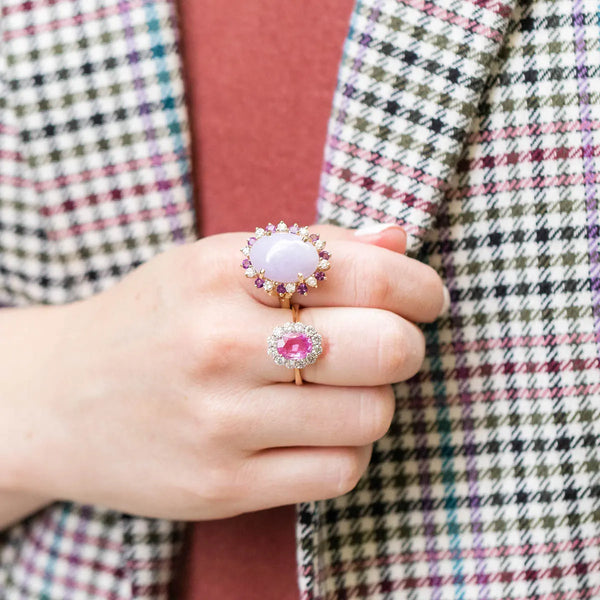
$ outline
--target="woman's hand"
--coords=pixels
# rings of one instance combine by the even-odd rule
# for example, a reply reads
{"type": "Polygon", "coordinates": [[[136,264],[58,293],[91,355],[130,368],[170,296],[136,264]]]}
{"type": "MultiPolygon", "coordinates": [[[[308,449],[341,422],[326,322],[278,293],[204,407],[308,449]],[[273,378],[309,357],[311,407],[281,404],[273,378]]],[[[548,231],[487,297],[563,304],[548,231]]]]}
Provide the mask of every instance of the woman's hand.
{"type": "Polygon", "coordinates": [[[445,297],[441,280],[432,269],[402,255],[406,238],[399,228],[361,237],[335,227],[317,227],[333,256],[327,281],[301,299],[300,321],[314,326],[323,336],[323,354],[315,364],[303,370],[304,386],[293,386],[294,371],[275,365],[266,353],[266,340],[275,326],[291,321],[291,313],[244,277],[239,252],[248,236],[242,233],[215,236],[165,252],[146,263],[109,290],[90,299],[62,307],[2,311],[4,316],[29,313],[29,330],[40,327],[37,348],[22,341],[16,353],[0,367],[0,422],[5,446],[12,449],[11,457],[0,461],[0,487],[21,493],[97,504],[140,515],[178,519],[213,519],[283,504],[337,496],[353,488],[368,464],[372,442],[384,435],[393,416],[394,400],[390,383],[409,378],[418,371],[424,356],[424,338],[414,322],[432,321],[441,313],[445,297]],[[30,357],[28,370],[21,358],[30,357]]]}

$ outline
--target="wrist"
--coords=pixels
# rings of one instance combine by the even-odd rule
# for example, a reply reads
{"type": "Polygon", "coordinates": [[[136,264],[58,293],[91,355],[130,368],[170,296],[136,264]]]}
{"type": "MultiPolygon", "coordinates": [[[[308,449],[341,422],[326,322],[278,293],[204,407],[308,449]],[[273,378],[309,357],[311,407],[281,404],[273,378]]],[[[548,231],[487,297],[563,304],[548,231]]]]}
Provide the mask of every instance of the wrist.
{"type": "Polygon", "coordinates": [[[68,306],[37,306],[28,308],[3,309],[0,313],[0,334],[3,341],[0,351],[0,435],[3,450],[0,454],[0,489],[7,493],[13,492],[44,496],[43,490],[38,490],[36,472],[50,462],[51,458],[48,454],[48,439],[53,426],[52,411],[53,401],[60,392],[60,361],[66,350],[68,306]]]}

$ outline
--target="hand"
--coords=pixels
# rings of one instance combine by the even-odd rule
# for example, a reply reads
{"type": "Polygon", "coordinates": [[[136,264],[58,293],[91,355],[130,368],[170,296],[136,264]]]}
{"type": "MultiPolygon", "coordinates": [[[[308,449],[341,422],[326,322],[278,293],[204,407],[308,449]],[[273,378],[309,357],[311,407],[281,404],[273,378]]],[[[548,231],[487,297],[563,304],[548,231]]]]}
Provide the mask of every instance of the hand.
{"type": "Polygon", "coordinates": [[[88,300],[50,310],[52,324],[33,387],[13,384],[11,390],[12,425],[4,440],[16,450],[8,488],[33,495],[99,504],[134,514],[177,519],[213,519],[283,504],[337,496],[353,489],[368,463],[372,442],[384,435],[393,416],[394,400],[390,384],[416,374],[424,357],[424,339],[415,322],[432,321],[440,314],[444,300],[443,283],[431,268],[402,255],[406,239],[399,228],[360,238],[352,232],[332,227],[316,227],[333,255],[328,281],[302,299],[301,322],[312,325],[323,335],[324,353],[315,364],[303,370],[304,386],[292,385],[293,371],[274,364],[266,353],[266,340],[275,326],[290,321],[291,312],[277,308],[278,302],[243,277],[240,249],[249,235],[240,233],[215,236],[165,252],[137,269],[112,288],[88,300]]]}

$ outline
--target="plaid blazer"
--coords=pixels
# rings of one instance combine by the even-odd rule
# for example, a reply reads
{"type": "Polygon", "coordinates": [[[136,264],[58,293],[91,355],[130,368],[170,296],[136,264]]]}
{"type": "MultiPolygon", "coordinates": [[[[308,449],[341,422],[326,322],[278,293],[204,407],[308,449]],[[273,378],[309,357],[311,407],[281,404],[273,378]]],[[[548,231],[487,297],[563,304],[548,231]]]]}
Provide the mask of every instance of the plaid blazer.
{"type": "MultiPolygon", "coordinates": [[[[371,466],[355,491],[338,499],[301,505],[297,514],[299,580],[303,600],[363,598],[561,600],[600,598],[600,232],[598,206],[600,127],[600,20],[597,3],[574,0],[358,0],[346,42],[329,130],[319,203],[322,220],[354,228],[378,221],[403,223],[410,234],[409,253],[437,268],[451,290],[451,313],[426,328],[427,358],[418,376],[396,386],[398,409],[389,434],[375,446],[371,466]]],[[[0,302],[17,305],[39,302],[66,302],[99,291],[166,246],[193,238],[187,127],[176,42],[176,26],[170,0],[2,0],[0,85],[0,302]]],[[[97,507],[59,503],[3,533],[0,554],[0,598],[165,598],[171,560],[179,548],[181,525],[123,515],[97,507]]]]}

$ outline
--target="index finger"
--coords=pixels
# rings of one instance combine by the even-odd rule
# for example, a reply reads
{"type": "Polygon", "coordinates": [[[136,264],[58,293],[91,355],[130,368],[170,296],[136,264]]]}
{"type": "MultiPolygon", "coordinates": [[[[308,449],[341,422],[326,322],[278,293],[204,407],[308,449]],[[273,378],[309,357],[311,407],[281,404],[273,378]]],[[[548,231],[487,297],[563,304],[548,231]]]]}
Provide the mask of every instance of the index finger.
{"type": "MultiPolygon", "coordinates": [[[[319,282],[318,287],[301,296],[296,295],[291,299],[305,307],[336,306],[375,308],[391,311],[413,322],[431,322],[443,313],[449,298],[441,279],[435,270],[421,262],[385,248],[341,239],[334,239],[326,244],[331,253],[331,269],[326,272],[326,280],[319,282]]],[[[244,282],[249,292],[259,301],[270,306],[279,306],[278,298],[267,295],[264,291],[244,282]]]]}

